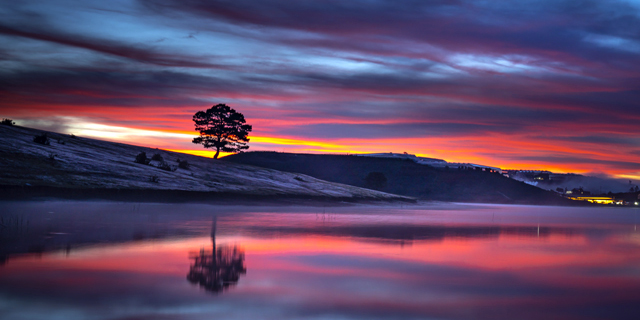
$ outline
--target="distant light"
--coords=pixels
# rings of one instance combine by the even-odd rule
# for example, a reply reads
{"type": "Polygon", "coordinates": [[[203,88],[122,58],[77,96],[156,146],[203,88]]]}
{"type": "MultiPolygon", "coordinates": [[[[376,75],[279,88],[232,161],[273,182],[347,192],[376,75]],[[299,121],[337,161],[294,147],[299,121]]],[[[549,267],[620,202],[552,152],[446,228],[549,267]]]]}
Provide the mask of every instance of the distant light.
{"type": "Polygon", "coordinates": [[[634,203],[636,206],[640,204],[637,202],[634,203]]]}

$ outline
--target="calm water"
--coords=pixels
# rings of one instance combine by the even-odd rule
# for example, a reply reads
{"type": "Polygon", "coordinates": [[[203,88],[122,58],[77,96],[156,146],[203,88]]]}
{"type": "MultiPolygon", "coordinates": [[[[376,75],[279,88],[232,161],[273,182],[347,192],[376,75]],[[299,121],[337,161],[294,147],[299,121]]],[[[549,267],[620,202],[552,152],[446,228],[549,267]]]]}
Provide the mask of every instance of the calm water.
{"type": "Polygon", "coordinates": [[[640,223],[640,210],[633,208],[576,208],[486,205],[432,204],[413,206],[290,207],[141,204],[102,202],[1,202],[0,207],[0,319],[640,319],[640,235],[635,224],[640,223]]]}

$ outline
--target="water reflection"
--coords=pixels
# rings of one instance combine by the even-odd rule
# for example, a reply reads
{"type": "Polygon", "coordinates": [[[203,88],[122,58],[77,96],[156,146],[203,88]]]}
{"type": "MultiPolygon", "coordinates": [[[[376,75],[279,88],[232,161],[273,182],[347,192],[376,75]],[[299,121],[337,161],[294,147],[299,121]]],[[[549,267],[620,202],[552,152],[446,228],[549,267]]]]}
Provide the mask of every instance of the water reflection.
{"type": "Polygon", "coordinates": [[[210,292],[219,293],[238,283],[240,275],[246,274],[246,268],[244,264],[245,259],[244,252],[235,245],[231,246],[227,245],[216,246],[216,219],[214,218],[211,234],[212,246],[212,251],[207,251],[203,246],[199,253],[192,253],[189,258],[194,259],[187,275],[187,280],[193,284],[198,284],[206,290],[210,292]]]}
{"type": "Polygon", "coordinates": [[[29,205],[6,211],[12,214],[23,212],[29,227],[20,232],[0,228],[0,256],[6,254],[10,259],[0,270],[0,319],[222,319],[537,319],[636,319],[640,311],[640,234],[636,227],[640,210],[551,208],[510,206],[458,207],[441,210],[432,207],[400,210],[365,207],[346,208],[326,219],[317,219],[315,212],[324,209],[284,207],[248,210],[227,215],[222,207],[174,207],[157,205],[117,215],[124,205],[104,205],[104,216],[84,206],[74,214],[74,203],[36,212],[29,205]],[[213,299],[205,292],[220,293],[213,299]],[[36,250],[43,254],[24,254],[36,250]],[[211,216],[218,215],[212,226],[211,216]],[[412,245],[397,246],[404,241],[412,245]],[[227,244],[240,243],[242,248],[227,244]],[[70,244],[74,250],[64,250],[70,244]]]}
{"type": "Polygon", "coordinates": [[[451,238],[474,239],[497,238],[503,236],[516,236],[526,238],[546,238],[554,236],[562,236],[566,237],[579,236],[588,233],[597,233],[608,232],[590,228],[581,228],[538,226],[526,226],[510,225],[502,226],[492,225],[423,225],[419,226],[411,225],[384,225],[364,225],[342,226],[316,226],[304,227],[283,225],[279,226],[271,226],[253,225],[244,227],[244,230],[263,237],[314,235],[348,237],[363,240],[387,243],[399,242],[404,243],[411,243],[415,241],[441,241],[451,238]]]}

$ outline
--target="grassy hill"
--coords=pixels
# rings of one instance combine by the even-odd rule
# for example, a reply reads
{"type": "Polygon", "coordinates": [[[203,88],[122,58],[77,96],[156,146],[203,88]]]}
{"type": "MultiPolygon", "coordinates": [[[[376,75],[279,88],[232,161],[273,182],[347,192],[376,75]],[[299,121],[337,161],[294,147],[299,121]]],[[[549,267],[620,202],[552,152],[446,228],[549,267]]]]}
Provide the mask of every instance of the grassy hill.
{"type": "Polygon", "coordinates": [[[33,195],[72,197],[124,198],[136,200],[140,197],[157,200],[204,199],[238,197],[253,197],[271,199],[292,197],[337,200],[412,200],[407,198],[390,194],[322,180],[302,174],[295,174],[264,168],[155,149],[85,138],[15,126],[0,125],[0,197],[5,199],[33,195]],[[158,153],[163,159],[144,164],[133,162],[142,151],[150,157],[158,153]],[[34,137],[45,133],[48,137],[49,144],[34,143],[34,137]],[[178,167],[178,159],[188,162],[189,166],[178,167]]]}
{"type": "Polygon", "coordinates": [[[574,202],[563,198],[551,192],[504,177],[500,174],[472,170],[442,169],[418,164],[409,160],[338,155],[297,154],[269,152],[248,152],[224,157],[223,160],[230,163],[246,164],[307,175],[321,179],[361,187],[375,188],[382,191],[426,200],[499,203],[544,204],[574,204],[574,202]],[[373,172],[382,173],[387,181],[383,184],[366,178],[373,172]]]}

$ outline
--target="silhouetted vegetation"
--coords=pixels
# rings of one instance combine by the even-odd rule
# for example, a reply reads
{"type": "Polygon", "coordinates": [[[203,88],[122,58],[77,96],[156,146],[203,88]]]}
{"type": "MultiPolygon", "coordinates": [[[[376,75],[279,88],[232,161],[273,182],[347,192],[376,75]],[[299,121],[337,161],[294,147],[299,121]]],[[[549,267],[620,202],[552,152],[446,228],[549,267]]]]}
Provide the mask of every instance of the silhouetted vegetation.
{"type": "Polygon", "coordinates": [[[46,133],[43,133],[43,134],[36,136],[33,139],[34,142],[45,145],[50,145],[50,141],[49,138],[46,133]]]}
{"type": "Polygon", "coordinates": [[[28,230],[30,223],[30,219],[25,219],[23,213],[18,215],[14,215],[0,216],[0,239],[3,236],[7,237],[7,234],[14,234],[22,232],[20,231],[28,230]]]}
{"type": "Polygon", "coordinates": [[[5,125],[12,126],[16,123],[13,120],[5,118],[3,118],[1,122],[0,123],[0,124],[5,125]]]}
{"type": "Polygon", "coordinates": [[[169,165],[169,164],[163,161],[156,167],[162,170],[169,171],[176,171],[177,167],[169,165]]]}
{"type": "Polygon", "coordinates": [[[146,152],[142,152],[138,154],[135,159],[135,163],[144,164],[146,165],[149,164],[150,160],[147,157],[146,152]]]}
{"type": "Polygon", "coordinates": [[[381,189],[385,187],[387,183],[387,179],[383,172],[370,172],[365,178],[365,185],[367,188],[376,189],[381,189]]]}
{"type": "Polygon", "coordinates": [[[187,160],[183,160],[177,159],[178,165],[179,168],[182,169],[188,170],[190,169],[190,165],[187,160]]]}
{"type": "Polygon", "coordinates": [[[162,161],[160,162],[164,161],[163,157],[158,153],[154,154],[151,158],[151,160],[156,161],[162,161]]]}
{"type": "Polygon", "coordinates": [[[196,144],[201,144],[206,148],[215,148],[216,152],[214,156],[214,160],[218,158],[220,151],[225,152],[241,152],[249,148],[246,144],[249,140],[248,135],[252,130],[252,126],[247,124],[243,114],[238,112],[224,104],[218,104],[204,111],[197,112],[193,117],[195,124],[195,130],[200,133],[200,137],[194,138],[192,142],[196,144]]]}

